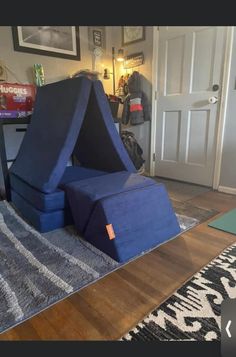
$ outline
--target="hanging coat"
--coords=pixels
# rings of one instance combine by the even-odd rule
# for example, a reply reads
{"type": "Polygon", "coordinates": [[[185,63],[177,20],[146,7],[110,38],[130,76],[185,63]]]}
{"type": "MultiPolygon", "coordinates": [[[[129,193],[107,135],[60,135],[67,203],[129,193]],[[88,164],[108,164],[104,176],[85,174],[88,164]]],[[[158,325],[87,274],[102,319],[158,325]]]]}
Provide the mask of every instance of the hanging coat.
{"type": "Polygon", "coordinates": [[[141,89],[141,81],[139,73],[135,70],[128,80],[128,86],[129,94],[125,97],[122,115],[122,122],[125,126],[129,123],[132,125],[144,124],[144,121],[151,121],[150,114],[150,110],[147,95],[141,89]]]}

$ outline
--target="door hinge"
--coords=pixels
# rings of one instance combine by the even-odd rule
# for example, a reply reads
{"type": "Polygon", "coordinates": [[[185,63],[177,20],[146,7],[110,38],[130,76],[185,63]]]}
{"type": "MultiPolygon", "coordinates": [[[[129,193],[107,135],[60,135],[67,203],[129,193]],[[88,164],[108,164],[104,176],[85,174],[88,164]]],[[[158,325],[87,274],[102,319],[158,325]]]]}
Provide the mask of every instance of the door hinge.
{"type": "Polygon", "coordinates": [[[157,154],[153,153],[152,158],[153,162],[157,161],[156,160],[156,155],[157,154]]]}

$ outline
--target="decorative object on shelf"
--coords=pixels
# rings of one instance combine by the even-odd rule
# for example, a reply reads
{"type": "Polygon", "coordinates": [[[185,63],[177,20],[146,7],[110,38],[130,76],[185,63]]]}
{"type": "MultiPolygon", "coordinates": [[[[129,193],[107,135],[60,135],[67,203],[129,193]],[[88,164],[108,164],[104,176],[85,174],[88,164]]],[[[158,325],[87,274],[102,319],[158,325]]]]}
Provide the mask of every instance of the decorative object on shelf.
{"type": "Polygon", "coordinates": [[[33,68],[34,74],[34,78],[36,86],[39,87],[43,86],[45,83],[44,70],[42,64],[34,64],[33,68]]]}
{"type": "Polygon", "coordinates": [[[93,51],[95,47],[96,48],[98,47],[101,48],[104,52],[106,48],[106,31],[105,26],[89,26],[88,29],[88,34],[89,50],[93,51]]]}
{"type": "Polygon", "coordinates": [[[123,26],[122,29],[122,46],[124,46],[135,43],[141,41],[145,40],[145,27],[143,26],[123,26]]]}
{"type": "Polygon", "coordinates": [[[104,71],[103,79],[110,79],[110,74],[112,74],[113,78],[113,93],[115,96],[116,92],[115,75],[115,60],[119,61],[120,62],[124,61],[124,53],[123,49],[120,49],[119,48],[117,58],[115,55],[115,47],[112,47],[112,72],[109,71],[109,69],[105,68],[104,71]]]}
{"type": "Polygon", "coordinates": [[[13,26],[12,30],[14,49],[15,51],[26,52],[43,55],[63,58],[75,60],[80,60],[80,51],[79,26],[13,26]]]}
{"type": "Polygon", "coordinates": [[[131,54],[125,57],[124,64],[124,69],[127,69],[139,66],[143,64],[144,62],[144,56],[143,52],[138,52],[140,53],[131,54]]]}

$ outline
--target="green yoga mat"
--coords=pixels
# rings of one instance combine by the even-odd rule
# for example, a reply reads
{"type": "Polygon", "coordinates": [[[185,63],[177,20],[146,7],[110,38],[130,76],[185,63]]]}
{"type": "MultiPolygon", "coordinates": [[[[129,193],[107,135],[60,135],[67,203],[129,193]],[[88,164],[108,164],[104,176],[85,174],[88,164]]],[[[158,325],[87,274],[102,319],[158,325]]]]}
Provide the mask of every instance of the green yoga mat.
{"type": "Polygon", "coordinates": [[[236,209],[234,209],[214,220],[209,223],[208,226],[221,230],[226,232],[231,233],[236,235],[236,209]]]}

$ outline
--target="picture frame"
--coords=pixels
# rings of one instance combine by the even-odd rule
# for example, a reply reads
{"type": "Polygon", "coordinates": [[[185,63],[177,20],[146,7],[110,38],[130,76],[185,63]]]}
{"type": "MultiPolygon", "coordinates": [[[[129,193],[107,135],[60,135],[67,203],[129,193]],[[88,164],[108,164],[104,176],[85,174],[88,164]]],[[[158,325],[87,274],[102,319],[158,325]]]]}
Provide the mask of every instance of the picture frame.
{"type": "Polygon", "coordinates": [[[145,26],[122,26],[122,46],[125,46],[145,40],[145,26]]]}
{"type": "Polygon", "coordinates": [[[139,53],[134,53],[129,55],[125,57],[124,63],[123,65],[124,69],[128,69],[140,66],[144,63],[144,53],[142,52],[137,52],[139,53]]]}
{"type": "Polygon", "coordinates": [[[13,45],[15,51],[24,52],[35,54],[55,57],[80,61],[81,58],[80,49],[79,26],[12,26],[13,45]]]}
{"type": "Polygon", "coordinates": [[[96,48],[98,48],[105,52],[106,48],[106,30],[105,26],[89,26],[88,29],[88,36],[89,50],[92,51],[96,48]]]}

